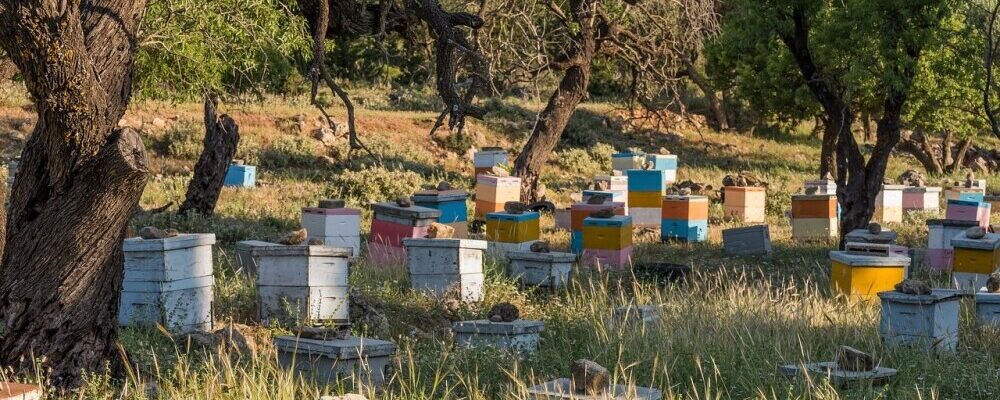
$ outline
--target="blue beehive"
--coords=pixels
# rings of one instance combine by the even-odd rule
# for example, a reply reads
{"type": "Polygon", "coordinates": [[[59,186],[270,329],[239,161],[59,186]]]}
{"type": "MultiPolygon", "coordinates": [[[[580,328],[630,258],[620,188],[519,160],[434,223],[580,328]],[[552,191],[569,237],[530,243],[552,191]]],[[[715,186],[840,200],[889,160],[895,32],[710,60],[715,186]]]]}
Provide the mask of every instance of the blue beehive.
{"type": "Polygon", "coordinates": [[[570,242],[571,252],[576,253],[581,253],[583,250],[583,231],[571,231],[571,240],[570,242]]]}
{"type": "Polygon", "coordinates": [[[412,197],[413,203],[419,206],[435,209],[441,211],[441,216],[437,221],[441,223],[448,224],[458,222],[466,222],[468,218],[467,201],[466,203],[467,193],[459,190],[450,190],[442,191],[430,190],[418,192],[412,197]]]}
{"type": "Polygon", "coordinates": [[[256,178],[256,167],[240,164],[231,164],[228,169],[227,173],[224,180],[224,186],[235,187],[240,187],[251,188],[255,186],[256,178]]]}
{"type": "Polygon", "coordinates": [[[705,241],[707,238],[708,228],[708,224],[706,220],[695,221],[691,220],[663,219],[661,227],[661,238],[665,240],[671,239],[692,242],[705,241]]]}
{"type": "Polygon", "coordinates": [[[663,193],[665,189],[664,176],[664,171],[652,169],[648,170],[633,169],[627,171],[628,181],[628,188],[629,192],[656,192],[663,193]]]}

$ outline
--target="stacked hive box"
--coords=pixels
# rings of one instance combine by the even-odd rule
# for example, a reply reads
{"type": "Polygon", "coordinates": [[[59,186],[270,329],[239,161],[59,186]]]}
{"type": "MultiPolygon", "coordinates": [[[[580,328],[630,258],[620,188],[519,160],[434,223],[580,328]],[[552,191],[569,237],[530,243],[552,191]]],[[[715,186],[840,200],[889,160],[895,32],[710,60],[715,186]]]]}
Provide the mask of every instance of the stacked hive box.
{"type": "Polygon", "coordinates": [[[953,250],[951,239],[962,233],[970,227],[978,225],[973,221],[966,221],[942,219],[931,219],[926,221],[928,228],[928,243],[926,253],[924,259],[924,265],[927,270],[934,272],[948,272],[952,270],[953,250]]]}
{"type": "Polygon", "coordinates": [[[907,256],[909,252],[908,248],[904,246],[899,246],[895,244],[897,234],[890,230],[883,228],[881,232],[877,234],[873,234],[866,229],[855,229],[844,236],[845,243],[858,243],[879,244],[888,245],[892,253],[900,255],[907,256]]]}
{"type": "Polygon", "coordinates": [[[903,214],[903,189],[906,187],[902,185],[883,185],[881,190],[876,198],[876,203],[875,212],[873,218],[884,223],[897,222],[902,222],[903,214]]]}
{"type": "Polygon", "coordinates": [[[955,200],[949,199],[947,202],[946,215],[946,219],[956,220],[973,221],[987,230],[989,226],[991,208],[991,203],[977,201],[963,200],[955,200]]]}
{"type": "Polygon", "coordinates": [[[1000,293],[979,292],[975,295],[976,301],[976,309],[977,323],[981,326],[987,327],[1000,328],[1000,293]]]}
{"type": "Polygon", "coordinates": [[[837,186],[835,181],[831,180],[822,179],[820,180],[807,180],[805,183],[805,189],[806,193],[811,193],[815,187],[813,194],[836,194],[837,190],[837,186]]]}
{"type": "Polygon", "coordinates": [[[466,198],[468,197],[468,193],[461,190],[447,190],[443,191],[431,190],[424,190],[416,193],[412,198],[413,204],[441,211],[441,215],[438,220],[439,223],[449,225],[455,229],[454,237],[459,238],[468,238],[468,214],[466,198]]]}
{"type": "Polygon", "coordinates": [[[374,215],[370,232],[369,243],[369,253],[372,261],[378,264],[389,263],[398,263],[405,260],[405,251],[401,241],[405,238],[422,238],[426,236],[429,225],[440,218],[441,211],[419,206],[401,207],[394,203],[375,203],[373,207],[374,215]]]}
{"type": "Polygon", "coordinates": [[[540,334],[544,329],[545,323],[541,321],[536,321],[519,319],[511,322],[496,322],[485,320],[461,321],[453,323],[453,331],[455,335],[456,344],[459,346],[476,348],[483,347],[490,347],[501,350],[524,354],[531,354],[536,351],[539,343],[540,334]]]}
{"type": "Polygon", "coordinates": [[[766,189],[762,187],[743,187],[729,186],[724,188],[724,210],[726,217],[734,219],[741,222],[754,223],[765,222],[766,189]]]}
{"type": "Polygon", "coordinates": [[[576,254],[571,253],[553,252],[543,253],[527,251],[514,251],[506,253],[510,264],[510,276],[527,285],[534,285],[553,288],[562,288],[568,286],[573,264],[577,258],[576,254]]]}
{"type": "Polygon", "coordinates": [[[724,250],[729,254],[740,255],[771,254],[772,248],[769,232],[769,227],[765,225],[726,229],[722,231],[724,250]]]}
{"type": "Polygon", "coordinates": [[[910,263],[910,258],[891,253],[889,245],[848,243],[845,251],[830,251],[831,265],[831,280],[834,293],[844,294],[857,299],[871,299],[879,292],[891,290],[906,277],[906,269],[910,263]]]}
{"type": "Polygon", "coordinates": [[[503,211],[505,203],[520,201],[521,189],[521,179],[517,177],[500,177],[489,175],[478,175],[475,191],[476,198],[475,205],[475,218],[480,220],[485,218],[488,213],[503,211]]]}
{"type": "Polygon", "coordinates": [[[645,164],[645,156],[641,154],[626,152],[618,153],[612,154],[612,170],[618,172],[624,173],[629,170],[636,169],[643,169],[645,164]]]}
{"type": "Polygon", "coordinates": [[[926,211],[938,211],[940,207],[940,196],[942,189],[939,187],[907,187],[903,189],[903,208],[904,212],[926,211]]]}
{"type": "Polygon", "coordinates": [[[892,291],[878,293],[881,303],[880,333],[885,343],[891,346],[919,346],[928,351],[938,350],[955,351],[959,340],[959,320],[960,298],[954,291],[934,290],[930,295],[913,295],[892,291]]]}
{"type": "Polygon", "coordinates": [[[301,226],[307,230],[309,240],[314,239],[321,240],[326,247],[351,248],[353,257],[360,256],[360,230],[361,210],[350,208],[332,208],[306,207],[301,209],[301,226]]]}
{"type": "Polygon", "coordinates": [[[632,216],[615,216],[608,218],[602,218],[588,217],[583,220],[583,250],[582,261],[583,265],[594,266],[605,268],[623,269],[629,263],[632,251],[632,216]]]}
{"type": "Polygon", "coordinates": [[[258,268],[259,318],[263,321],[273,321],[287,324],[320,322],[324,323],[347,324],[349,320],[348,277],[349,258],[352,253],[352,249],[302,245],[296,246],[273,245],[254,248],[254,255],[258,268]]]}
{"type": "Polygon", "coordinates": [[[599,204],[578,203],[571,205],[571,239],[570,243],[571,251],[578,254],[582,252],[583,248],[583,221],[593,213],[606,209],[612,209],[614,215],[626,215],[624,203],[610,202],[609,203],[599,204]]]}
{"type": "Polygon", "coordinates": [[[680,196],[667,195],[663,198],[661,212],[661,239],[665,241],[676,240],[687,242],[699,242],[707,239],[708,225],[707,221],[709,202],[707,197],[694,195],[680,196]]]}
{"type": "Polygon", "coordinates": [[[602,188],[607,188],[602,190],[610,191],[612,194],[612,201],[627,204],[628,194],[628,176],[601,175],[594,178],[595,184],[602,188]]]}
{"type": "Polygon", "coordinates": [[[252,277],[257,275],[257,259],[256,250],[262,248],[279,245],[275,243],[253,240],[237,242],[235,248],[235,259],[239,272],[252,277]]]}
{"type": "Polygon", "coordinates": [[[255,186],[256,176],[256,168],[257,167],[234,163],[229,166],[224,181],[224,186],[251,188],[255,186]]]}
{"type": "Polygon", "coordinates": [[[485,149],[474,154],[474,167],[475,175],[491,174],[493,167],[502,164],[507,164],[508,158],[506,151],[499,149],[485,149]]]}
{"type": "Polygon", "coordinates": [[[514,214],[503,212],[494,212],[486,215],[486,234],[491,249],[500,253],[530,249],[531,244],[539,239],[540,231],[539,219],[540,215],[536,212],[527,212],[520,214],[514,214]]]}
{"type": "Polygon", "coordinates": [[[407,265],[412,289],[435,296],[445,296],[455,289],[463,301],[474,302],[482,301],[483,295],[483,261],[487,243],[480,240],[450,239],[405,239],[404,244],[407,250],[407,265]]]}
{"type": "Polygon", "coordinates": [[[663,176],[665,185],[669,186],[677,180],[678,159],[676,155],[668,155],[652,154],[647,156],[646,161],[651,164],[651,169],[660,170],[664,172],[663,176]]]}
{"type": "Polygon", "coordinates": [[[793,238],[799,240],[825,240],[837,237],[839,233],[837,213],[837,199],[835,194],[817,194],[813,195],[792,195],[792,210],[791,221],[793,238]]]}
{"type": "Polygon", "coordinates": [[[664,172],[659,170],[652,170],[632,169],[627,171],[629,192],[628,201],[629,215],[633,217],[633,224],[638,227],[657,227],[661,225],[662,199],[665,191],[664,172]]]}
{"type": "Polygon", "coordinates": [[[960,288],[968,292],[978,292],[985,284],[990,274],[1000,268],[1000,234],[988,233],[981,239],[973,239],[968,237],[965,231],[951,239],[952,248],[954,248],[952,270],[953,280],[957,282],[960,288]]]}
{"type": "Polygon", "coordinates": [[[950,187],[945,190],[945,200],[960,200],[982,202],[985,195],[985,187],[959,187],[950,187]]]}
{"type": "Polygon", "coordinates": [[[358,387],[373,387],[377,390],[381,388],[386,378],[390,358],[395,354],[396,346],[391,342],[374,339],[349,336],[341,339],[320,340],[303,338],[292,336],[281,336],[274,339],[274,344],[279,364],[286,368],[290,368],[322,386],[343,384],[349,381],[358,387]]]}
{"type": "Polygon", "coordinates": [[[124,241],[124,276],[119,311],[119,323],[123,326],[160,324],[175,332],[205,331],[212,328],[213,274],[212,246],[215,242],[215,234],[182,234],[171,238],[146,240],[139,238],[131,238],[124,241]]]}

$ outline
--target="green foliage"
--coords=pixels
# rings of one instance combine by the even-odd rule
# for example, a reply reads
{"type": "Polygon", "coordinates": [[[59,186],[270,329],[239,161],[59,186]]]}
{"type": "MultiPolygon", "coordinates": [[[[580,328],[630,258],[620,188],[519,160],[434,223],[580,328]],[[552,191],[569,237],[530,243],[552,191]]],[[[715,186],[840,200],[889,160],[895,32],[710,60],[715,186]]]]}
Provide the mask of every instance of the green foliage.
{"type": "Polygon", "coordinates": [[[348,170],[335,176],[329,186],[334,191],[328,194],[333,198],[360,199],[390,199],[400,196],[409,196],[418,189],[424,180],[419,174],[411,171],[391,170],[379,167],[355,171],[348,170]]]}
{"type": "Polygon", "coordinates": [[[195,160],[199,158],[203,149],[203,140],[205,133],[205,126],[186,120],[172,124],[162,136],[154,139],[151,146],[158,154],[175,158],[190,160],[195,160]]]}
{"type": "Polygon", "coordinates": [[[464,154],[467,150],[475,144],[474,138],[466,133],[459,134],[457,133],[452,133],[445,135],[437,135],[433,136],[433,141],[443,148],[452,152],[460,154],[464,154]]]}
{"type": "Polygon", "coordinates": [[[259,157],[260,165],[266,168],[276,168],[309,167],[316,164],[317,154],[322,154],[316,141],[309,138],[282,136],[261,152],[259,157]]]}
{"type": "Polygon", "coordinates": [[[611,170],[610,157],[614,150],[610,145],[604,143],[600,143],[587,149],[575,148],[569,148],[560,152],[557,157],[556,160],[560,167],[571,173],[592,176],[611,170]]]}

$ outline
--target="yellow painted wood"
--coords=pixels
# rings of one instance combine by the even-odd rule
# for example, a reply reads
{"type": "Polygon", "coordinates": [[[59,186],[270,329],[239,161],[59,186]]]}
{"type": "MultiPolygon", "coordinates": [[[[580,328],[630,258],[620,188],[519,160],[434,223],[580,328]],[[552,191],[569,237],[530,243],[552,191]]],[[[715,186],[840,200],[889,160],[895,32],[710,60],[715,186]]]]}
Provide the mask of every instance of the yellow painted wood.
{"type": "Polygon", "coordinates": [[[605,226],[587,226],[585,225],[583,229],[583,248],[590,249],[620,250],[631,246],[632,242],[631,224],[623,227],[605,226]]]}
{"type": "Polygon", "coordinates": [[[659,209],[662,208],[663,194],[657,191],[629,191],[628,203],[629,207],[642,207],[655,208],[659,209]]]}
{"type": "Polygon", "coordinates": [[[507,243],[521,243],[531,241],[538,240],[540,231],[539,219],[532,219],[520,222],[514,221],[487,220],[486,227],[487,238],[492,241],[507,243]]]}
{"type": "Polygon", "coordinates": [[[953,271],[957,272],[983,274],[990,274],[997,270],[1000,265],[1000,248],[994,251],[962,248],[955,248],[953,255],[953,271]]]}
{"type": "Polygon", "coordinates": [[[850,266],[833,260],[831,271],[831,280],[833,293],[848,295],[853,298],[867,300],[876,298],[878,292],[894,290],[894,286],[905,278],[905,266],[887,267],[850,266]]]}

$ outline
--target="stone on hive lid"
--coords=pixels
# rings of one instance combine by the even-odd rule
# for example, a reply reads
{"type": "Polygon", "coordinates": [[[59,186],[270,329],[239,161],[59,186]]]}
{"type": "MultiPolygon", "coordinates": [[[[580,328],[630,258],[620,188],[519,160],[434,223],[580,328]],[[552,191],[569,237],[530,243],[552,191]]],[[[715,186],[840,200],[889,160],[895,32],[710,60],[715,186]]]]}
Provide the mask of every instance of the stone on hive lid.
{"type": "Polygon", "coordinates": [[[307,229],[303,228],[299,230],[293,231],[288,233],[280,239],[279,239],[278,243],[284,245],[299,245],[303,243],[307,240],[308,234],[307,229]]]}
{"type": "Polygon", "coordinates": [[[454,227],[436,222],[432,222],[428,228],[427,238],[436,239],[446,239],[453,238],[455,231],[454,227]]]}
{"type": "Polygon", "coordinates": [[[515,214],[517,215],[522,214],[528,211],[528,206],[524,203],[517,201],[509,201],[504,204],[504,211],[509,214],[515,214]]]}
{"type": "Polygon", "coordinates": [[[986,291],[990,293],[1000,293],[1000,272],[993,272],[989,277],[986,284],[986,291]]]}
{"type": "Polygon", "coordinates": [[[520,311],[516,306],[508,302],[502,302],[504,303],[499,303],[493,306],[488,313],[488,319],[492,322],[511,322],[520,319],[520,311]]]}
{"type": "Polygon", "coordinates": [[[930,295],[932,292],[931,288],[926,282],[914,279],[905,279],[905,280],[895,285],[895,290],[901,293],[912,295],[930,295]]]}
{"type": "Polygon", "coordinates": [[[994,233],[985,233],[982,238],[977,239],[968,237],[968,230],[958,235],[951,239],[951,243],[953,247],[958,247],[972,249],[993,251],[1000,248],[1000,234],[994,233]]]}
{"type": "Polygon", "coordinates": [[[160,229],[156,227],[151,226],[147,226],[140,229],[138,233],[140,238],[147,240],[163,239],[175,237],[179,235],[179,232],[175,229],[160,229]]]}

